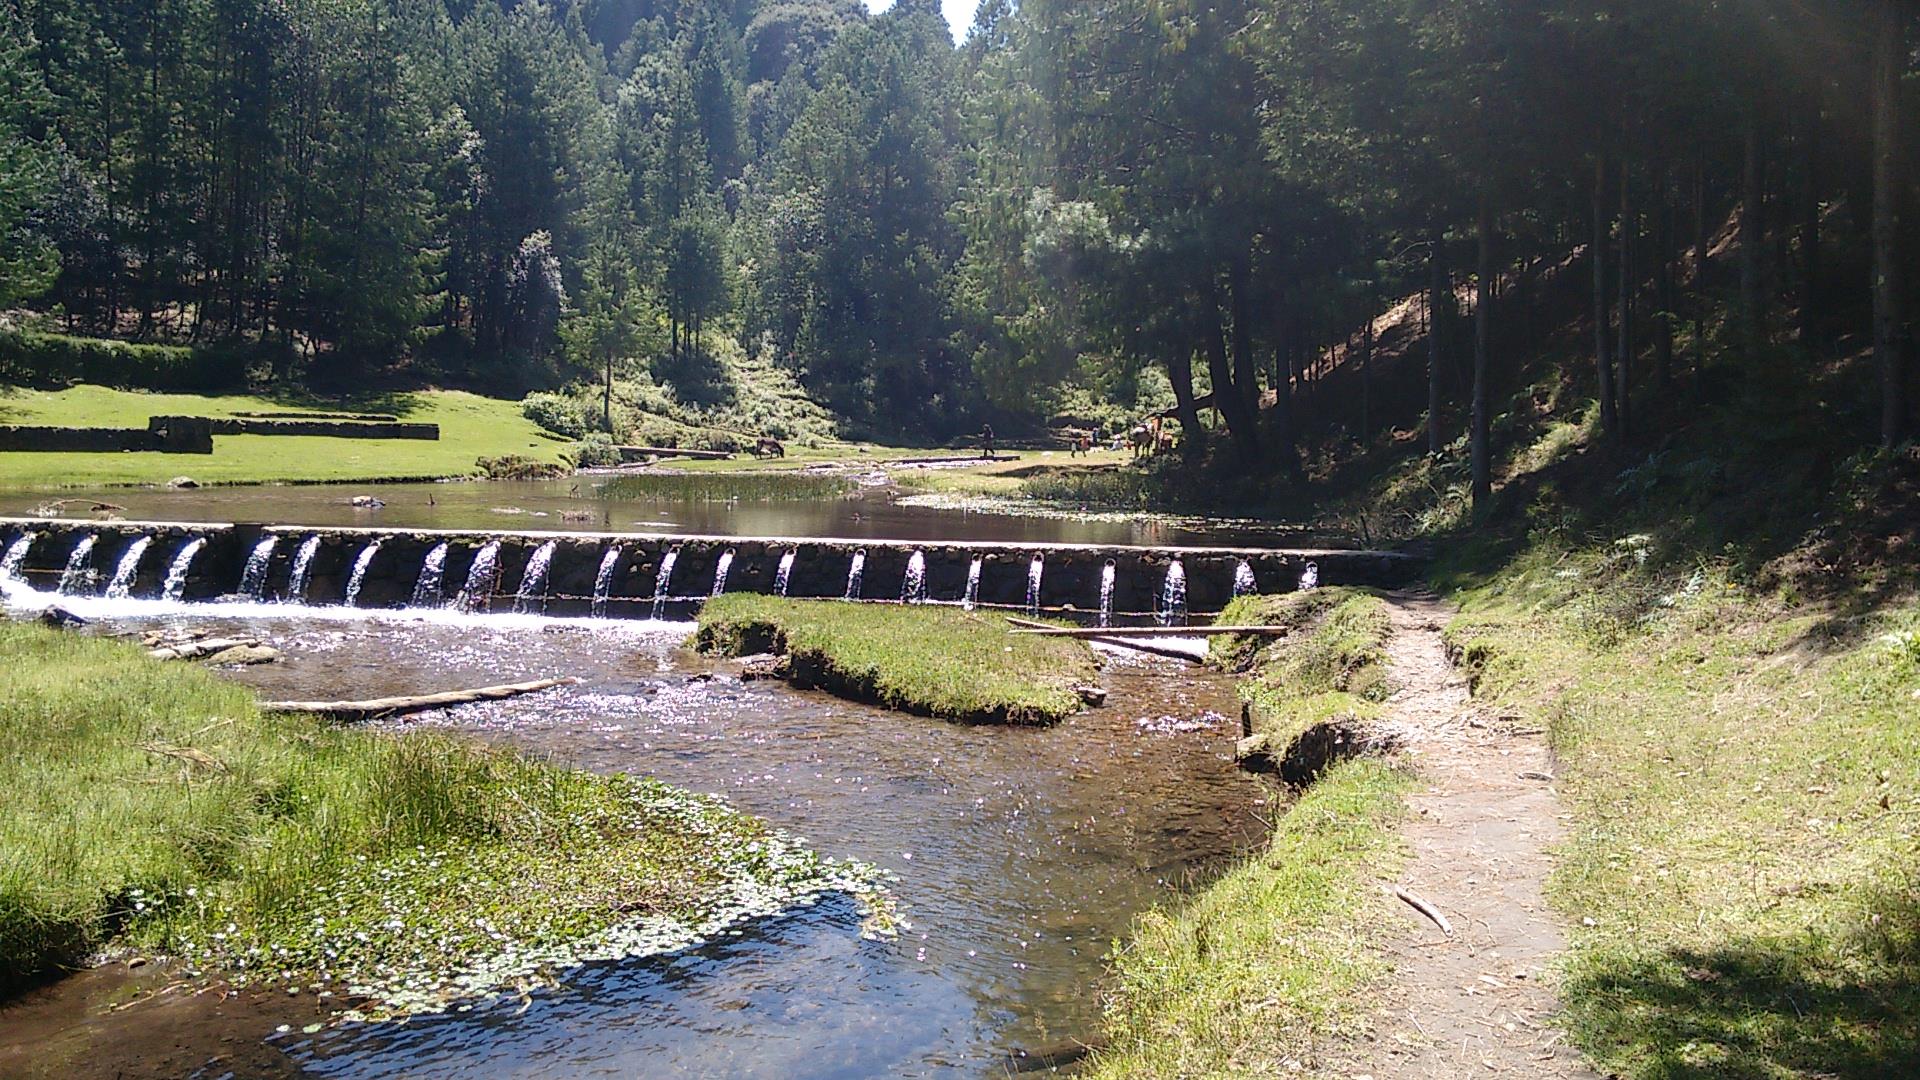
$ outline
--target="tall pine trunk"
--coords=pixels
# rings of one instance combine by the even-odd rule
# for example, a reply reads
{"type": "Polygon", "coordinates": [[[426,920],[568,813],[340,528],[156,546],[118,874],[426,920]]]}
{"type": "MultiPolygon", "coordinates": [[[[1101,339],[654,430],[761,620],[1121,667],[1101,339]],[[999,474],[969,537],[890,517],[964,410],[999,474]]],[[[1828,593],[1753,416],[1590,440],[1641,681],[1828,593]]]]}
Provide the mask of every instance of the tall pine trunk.
{"type": "Polygon", "coordinates": [[[1659,384],[1664,388],[1671,382],[1674,350],[1674,331],[1677,303],[1674,266],[1675,234],[1675,213],[1670,182],[1663,183],[1660,202],[1655,257],[1657,272],[1656,297],[1659,310],[1655,326],[1656,374],[1659,384]]]}
{"type": "Polygon", "coordinates": [[[1444,256],[1444,239],[1440,229],[1436,226],[1430,233],[1429,246],[1428,335],[1427,406],[1428,452],[1434,455],[1440,454],[1444,445],[1441,424],[1441,387],[1445,326],[1443,304],[1448,278],[1444,256]]]}
{"type": "Polygon", "coordinates": [[[1489,195],[1483,191],[1480,197],[1476,222],[1477,244],[1477,273],[1475,303],[1475,343],[1473,369],[1470,442],[1471,446],[1471,499],[1476,513],[1485,513],[1491,497],[1490,424],[1488,401],[1490,310],[1492,270],[1492,209],[1489,195]]]}
{"type": "Polygon", "coordinates": [[[1873,338],[1882,399],[1880,442],[1887,448],[1898,444],[1906,437],[1908,424],[1906,337],[1899,248],[1901,182],[1899,156],[1901,74],[1906,61],[1906,13],[1902,0],[1875,0],[1873,34],[1873,177],[1874,199],[1872,223],[1873,275],[1873,338]]]}
{"type": "Polygon", "coordinates": [[[1821,299],[1821,184],[1820,162],[1822,114],[1818,104],[1810,105],[1802,142],[1803,172],[1801,190],[1801,222],[1800,226],[1801,274],[1799,337],[1803,344],[1810,345],[1818,339],[1822,322],[1821,299]]]}
{"type": "Polygon", "coordinates": [[[1607,435],[1617,437],[1620,431],[1619,414],[1616,407],[1609,336],[1610,316],[1608,281],[1608,256],[1611,240],[1611,212],[1608,200],[1608,166],[1603,155],[1596,161],[1593,192],[1593,230],[1590,247],[1593,270],[1593,318],[1595,341],[1596,382],[1602,428],[1607,435]]]}
{"type": "Polygon", "coordinates": [[[1763,317],[1761,292],[1762,280],[1764,191],[1761,126],[1756,110],[1749,116],[1744,137],[1742,204],[1739,228],[1740,244],[1740,284],[1739,313],[1742,345],[1750,352],[1761,344],[1763,317]]]}
{"type": "Polygon", "coordinates": [[[1638,224],[1631,198],[1631,167],[1623,161],[1620,170],[1620,192],[1618,281],[1617,350],[1615,365],[1615,405],[1621,437],[1630,436],[1632,427],[1631,390],[1634,354],[1635,242],[1638,224]]]}
{"type": "Polygon", "coordinates": [[[1691,299],[1693,330],[1692,364],[1696,379],[1705,365],[1707,302],[1711,264],[1707,209],[1706,159],[1704,153],[1696,163],[1693,194],[1694,254],[1695,263],[1691,299]]]}

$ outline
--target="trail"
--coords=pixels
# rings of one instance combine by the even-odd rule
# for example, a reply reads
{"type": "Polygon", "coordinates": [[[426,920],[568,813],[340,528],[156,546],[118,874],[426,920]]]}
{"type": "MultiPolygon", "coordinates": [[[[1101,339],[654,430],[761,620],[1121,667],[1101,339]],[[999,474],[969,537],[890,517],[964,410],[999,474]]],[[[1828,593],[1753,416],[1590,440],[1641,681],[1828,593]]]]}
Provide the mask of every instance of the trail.
{"type": "Polygon", "coordinates": [[[1337,1074],[1386,1080],[1504,1076],[1596,1078],[1553,1021],[1558,1004],[1551,982],[1553,960],[1565,943],[1542,893],[1551,866],[1548,850],[1563,835],[1552,758],[1542,734],[1476,715],[1463,677],[1449,664],[1439,631],[1451,612],[1431,595],[1394,595],[1388,674],[1397,690],[1387,703],[1387,722],[1405,746],[1423,787],[1408,799],[1412,813],[1403,831],[1412,855],[1397,884],[1436,907],[1453,925],[1451,940],[1410,906],[1394,901],[1388,954],[1394,969],[1364,1038],[1330,1053],[1337,1074]]]}

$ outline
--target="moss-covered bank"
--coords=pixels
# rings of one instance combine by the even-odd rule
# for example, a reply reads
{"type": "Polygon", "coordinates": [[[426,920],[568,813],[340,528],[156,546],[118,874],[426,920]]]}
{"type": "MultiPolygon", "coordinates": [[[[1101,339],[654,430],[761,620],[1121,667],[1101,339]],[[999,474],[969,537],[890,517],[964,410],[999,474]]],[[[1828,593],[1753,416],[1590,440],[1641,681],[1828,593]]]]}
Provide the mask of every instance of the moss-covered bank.
{"type": "Polygon", "coordinates": [[[0,625],[0,874],[0,994],[79,963],[102,948],[177,957],[192,971],[365,999],[378,1011],[419,1009],[580,962],[675,948],[731,920],[778,909],[825,889],[869,890],[867,871],[810,855],[790,839],[719,803],[643,779],[568,771],[430,733],[397,734],[332,728],[308,719],[260,714],[248,693],[198,669],[152,662],[131,646],[23,625],[0,625]]]}
{"type": "Polygon", "coordinates": [[[1277,768],[1291,783],[1308,783],[1338,758],[1378,746],[1371,726],[1387,693],[1385,645],[1391,630],[1386,601],[1362,589],[1328,588],[1275,596],[1250,596],[1236,599],[1216,622],[1223,626],[1268,625],[1290,629],[1284,638],[1229,636],[1210,638],[1209,663],[1222,669],[1248,675],[1241,685],[1248,735],[1238,749],[1243,762],[1254,768],[1277,768]]]}
{"type": "Polygon", "coordinates": [[[694,644],[704,652],[733,656],[773,653],[782,656],[781,673],[793,683],[911,713],[962,722],[1026,724],[1056,723],[1084,707],[1079,690],[1098,674],[1092,651],[1081,641],[1009,634],[1001,617],[922,605],[902,606],[792,600],[753,594],[727,594],[708,601],[700,615],[694,644]]]}

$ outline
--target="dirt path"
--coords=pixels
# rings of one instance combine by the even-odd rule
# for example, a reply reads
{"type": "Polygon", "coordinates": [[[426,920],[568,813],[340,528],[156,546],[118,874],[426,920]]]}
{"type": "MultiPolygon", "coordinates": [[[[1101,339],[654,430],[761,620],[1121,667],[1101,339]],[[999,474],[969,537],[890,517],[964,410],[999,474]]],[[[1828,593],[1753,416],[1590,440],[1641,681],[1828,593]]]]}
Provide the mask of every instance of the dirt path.
{"type": "Polygon", "coordinates": [[[1413,813],[1403,831],[1413,854],[1398,884],[1439,909],[1453,925],[1452,939],[1409,906],[1396,902],[1389,954],[1395,970],[1366,1038],[1335,1054],[1337,1073],[1355,1078],[1596,1077],[1552,1022],[1557,1002],[1550,984],[1552,958],[1563,948],[1563,938],[1542,896],[1550,864],[1546,849],[1561,836],[1558,802],[1549,779],[1554,767],[1543,736],[1476,714],[1463,679],[1449,662],[1438,631],[1451,613],[1431,595],[1393,596],[1394,635],[1389,645],[1390,679],[1399,688],[1387,704],[1387,717],[1417,769],[1424,788],[1408,798],[1413,813]]]}

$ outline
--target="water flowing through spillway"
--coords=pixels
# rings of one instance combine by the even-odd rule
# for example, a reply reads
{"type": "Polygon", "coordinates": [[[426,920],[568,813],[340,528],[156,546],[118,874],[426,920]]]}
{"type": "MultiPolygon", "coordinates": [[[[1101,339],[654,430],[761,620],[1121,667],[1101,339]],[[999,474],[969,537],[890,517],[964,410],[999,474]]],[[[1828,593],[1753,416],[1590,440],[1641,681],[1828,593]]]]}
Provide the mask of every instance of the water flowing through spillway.
{"type": "Polygon", "coordinates": [[[123,554],[116,567],[105,594],[107,599],[125,599],[129,597],[138,572],[140,561],[152,543],[152,536],[142,536],[135,539],[123,554]]]}
{"type": "Polygon", "coordinates": [[[380,541],[374,541],[363,547],[357,556],[350,575],[344,598],[344,605],[349,608],[358,606],[358,600],[363,587],[368,569],[381,546],[380,541]]]}
{"type": "Polygon", "coordinates": [[[1258,589],[1257,580],[1251,565],[1246,559],[1240,559],[1237,564],[1235,571],[1232,590],[1232,595],[1236,598],[1256,593],[1258,589]]]}
{"type": "Polygon", "coordinates": [[[913,604],[924,603],[927,599],[926,572],[926,558],[924,552],[916,550],[910,557],[903,581],[901,597],[902,603],[913,604]]]}
{"type": "Polygon", "coordinates": [[[788,550],[783,555],[778,565],[774,587],[775,595],[782,597],[787,597],[792,572],[797,555],[797,550],[788,550]]]}
{"type": "Polygon", "coordinates": [[[867,553],[863,548],[853,554],[849,567],[844,598],[848,600],[856,600],[860,598],[865,564],[867,553]]]}
{"type": "Polygon", "coordinates": [[[88,577],[88,561],[97,542],[97,536],[89,533],[78,541],[70,554],[57,589],[58,593],[65,595],[73,594],[88,577]]]}
{"type": "Polygon", "coordinates": [[[984,556],[974,556],[971,560],[966,584],[962,602],[964,609],[971,611],[977,606],[979,589],[984,563],[984,556]]]}
{"type": "Polygon", "coordinates": [[[279,537],[270,535],[257,542],[245,563],[238,592],[257,601],[263,597],[272,555],[279,541],[279,537]]]}
{"type": "Polygon", "coordinates": [[[34,532],[25,532],[10,543],[0,561],[0,582],[17,580],[22,566],[39,534],[34,532]]]}
{"type": "Polygon", "coordinates": [[[1168,566],[1160,600],[1159,622],[1163,625],[1184,625],[1187,613],[1187,587],[1184,566],[1176,558],[1168,566]]]}
{"type": "Polygon", "coordinates": [[[515,598],[514,611],[519,614],[538,613],[544,611],[551,563],[558,545],[556,541],[548,541],[537,549],[530,557],[515,598]]]}
{"type": "Polygon", "coordinates": [[[480,548],[476,554],[464,584],[456,600],[457,610],[470,612],[484,609],[496,585],[499,572],[499,559],[500,545],[499,541],[491,541],[480,548]]]}
{"type": "Polygon", "coordinates": [[[657,621],[662,618],[674,567],[680,551],[676,548],[664,554],[655,578],[652,612],[652,618],[657,621]]]}
{"type": "Polygon", "coordinates": [[[1029,566],[1025,605],[1029,615],[1038,615],[1040,609],[1041,587],[1044,570],[1044,557],[1036,552],[1029,566]]]}
{"type": "Polygon", "coordinates": [[[616,545],[609,548],[603,557],[596,574],[590,614],[597,619],[605,616],[614,574],[623,551],[622,546],[616,545]]]}
{"type": "Polygon", "coordinates": [[[735,558],[736,552],[731,548],[721,554],[716,564],[715,574],[710,595],[719,596],[725,592],[729,573],[735,558]]]}
{"type": "Polygon", "coordinates": [[[410,600],[410,606],[417,608],[438,608],[444,604],[444,567],[450,548],[449,543],[443,542],[432,548],[424,558],[410,600]]]}
{"type": "Polygon", "coordinates": [[[314,535],[306,539],[296,551],[285,601],[289,603],[301,603],[305,601],[311,578],[313,561],[321,545],[321,537],[314,535]]]}
{"type": "Polygon", "coordinates": [[[199,537],[187,542],[176,555],[167,573],[163,588],[163,600],[176,603],[182,599],[189,574],[194,560],[207,543],[206,537],[199,537]]]}
{"type": "Polygon", "coordinates": [[[1117,563],[1113,560],[1107,560],[1102,568],[1100,592],[1099,626],[1104,628],[1111,626],[1112,607],[1117,571],[1117,563]]]}

